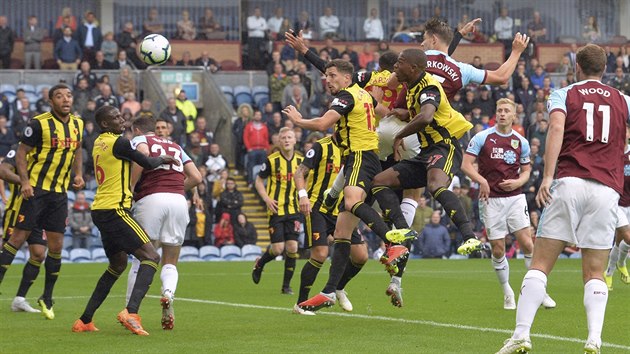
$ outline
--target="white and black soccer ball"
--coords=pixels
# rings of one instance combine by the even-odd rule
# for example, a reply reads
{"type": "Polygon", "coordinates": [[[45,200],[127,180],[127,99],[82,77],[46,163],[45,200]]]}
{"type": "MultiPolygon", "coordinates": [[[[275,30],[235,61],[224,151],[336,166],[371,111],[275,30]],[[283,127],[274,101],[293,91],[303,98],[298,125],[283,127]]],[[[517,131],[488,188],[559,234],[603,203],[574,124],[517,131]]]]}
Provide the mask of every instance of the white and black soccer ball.
{"type": "Polygon", "coordinates": [[[148,34],[143,40],[140,46],[140,52],[142,59],[146,64],[151,65],[161,65],[167,62],[170,57],[171,52],[171,48],[170,43],[165,37],[159,34],[148,34]]]}

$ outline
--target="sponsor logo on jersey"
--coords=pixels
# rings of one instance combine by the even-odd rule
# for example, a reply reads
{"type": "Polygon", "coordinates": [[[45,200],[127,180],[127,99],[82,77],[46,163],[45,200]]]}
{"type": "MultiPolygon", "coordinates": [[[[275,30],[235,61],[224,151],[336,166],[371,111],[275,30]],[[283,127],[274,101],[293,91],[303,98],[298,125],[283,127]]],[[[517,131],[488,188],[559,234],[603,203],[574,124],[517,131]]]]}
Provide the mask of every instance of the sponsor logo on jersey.
{"type": "Polygon", "coordinates": [[[331,108],[333,106],[338,106],[343,108],[347,108],[348,104],[348,102],[344,100],[338,98],[334,98],[334,99],[331,104],[331,108]]]}

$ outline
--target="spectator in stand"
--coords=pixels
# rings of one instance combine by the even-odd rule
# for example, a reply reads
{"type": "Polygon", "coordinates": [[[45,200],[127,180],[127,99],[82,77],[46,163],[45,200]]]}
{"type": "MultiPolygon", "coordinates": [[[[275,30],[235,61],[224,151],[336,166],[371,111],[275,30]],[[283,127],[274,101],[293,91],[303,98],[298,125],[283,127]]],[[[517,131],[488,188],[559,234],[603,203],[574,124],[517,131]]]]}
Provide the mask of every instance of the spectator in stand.
{"type": "Polygon", "coordinates": [[[199,138],[199,143],[205,154],[209,153],[210,144],[212,144],[213,140],[213,132],[210,131],[207,126],[207,122],[206,118],[202,116],[198,116],[195,122],[195,130],[192,132],[197,134],[199,138]]]}
{"type": "Polygon", "coordinates": [[[630,55],[628,52],[627,46],[624,44],[622,44],[619,51],[618,56],[622,58],[624,67],[629,68],[630,68],[630,55]]]}
{"type": "Polygon", "coordinates": [[[207,70],[211,72],[212,73],[216,73],[219,69],[219,65],[214,59],[209,56],[209,52],[206,50],[204,50],[199,58],[195,61],[194,65],[199,66],[203,66],[205,70],[207,70]]]}
{"type": "Polygon", "coordinates": [[[248,103],[243,103],[238,107],[237,112],[237,119],[233,122],[232,126],[232,130],[235,146],[235,162],[236,172],[245,170],[245,157],[246,151],[243,140],[243,134],[245,126],[249,121],[251,117],[252,113],[252,108],[248,103]]]}
{"type": "Polygon", "coordinates": [[[199,39],[211,40],[214,39],[225,39],[225,33],[221,31],[221,25],[214,17],[213,10],[210,8],[206,8],[204,12],[204,16],[199,19],[199,39]]]}
{"type": "Polygon", "coordinates": [[[243,140],[247,153],[246,157],[247,165],[248,178],[247,178],[250,189],[253,185],[255,177],[253,170],[255,166],[264,164],[267,155],[266,152],[269,147],[269,133],[266,125],[262,121],[262,113],[258,110],[254,110],[252,120],[245,125],[243,133],[243,140]]]}
{"type": "Polygon", "coordinates": [[[73,15],[72,10],[70,7],[66,7],[64,8],[63,8],[60,16],[58,16],[55,26],[55,29],[62,29],[66,27],[67,26],[71,28],[74,33],[77,29],[77,20],[75,16],[73,15]],[[65,22],[68,21],[67,23],[65,22]]]}
{"type": "Polygon", "coordinates": [[[575,72],[576,64],[576,60],[577,44],[573,43],[570,46],[570,51],[565,54],[565,56],[569,58],[570,66],[571,70],[568,70],[574,72],[575,72]]]}
{"type": "Polygon", "coordinates": [[[591,43],[595,43],[599,41],[601,37],[601,35],[597,21],[597,18],[594,16],[589,16],[583,28],[582,33],[582,37],[586,42],[591,43]]]}
{"type": "Polygon", "coordinates": [[[205,162],[205,166],[207,170],[206,179],[209,189],[212,190],[215,182],[220,180],[220,176],[222,171],[226,170],[227,166],[227,162],[225,158],[221,155],[220,150],[220,146],[216,143],[211,143],[210,148],[207,160],[205,162]]]}
{"type": "Polygon", "coordinates": [[[572,70],[570,60],[567,56],[563,56],[555,72],[564,75],[566,75],[568,72],[572,70]]]}
{"type": "Polygon", "coordinates": [[[367,41],[382,41],[384,38],[384,32],[382,22],[378,16],[378,12],[376,8],[372,8],[370,11],[370,15],[364,22],[363,28],[365,35],[367,41]]]}
{"type": "Polygon", "coordinates": [[[319,18],[320,38],[339,38],[338,29],[339,31],[340,23],[338,17],[334,15],[331,7],[326,7],[324,10],[324,15],[319,18]]]}
{"type": "Polygon", "coordinates": [[[304,39],[313,39],[313,28],[312,30],[313,25],[310,19],[309,13],[306,11],[301,11],[299,17],[295,22],[294,26],[294,30],[298,33],[302,31],[304,39]]]}
{"type": "Polygon", "coordinates": [[[77,83],[75,88],[73,92],[73,111],[81,113],[86,108],[88,100],[92,99],[92,98],[97,96],[98,92],[96,89],[90,89],[88,82],[86,78],[81,78],[77,83]]]}
{"type": "Polygon", "coordinates": [[[502,98],[507,98],[513,91],[509,89],[509,82],[507,82],[499,86],[493,86],[492,89],[492,97],[495,102],[502,98]]]}
{"type": "Polygon", "coordinates": [[[46,112],[50,112],[52,108],[50,102],[48,98],[49,88],[44,86],[41,90],[40,98],[36,101],[36,110],[37,114],[41,114],[46,112]]]}
{"type": "Polygon", "coordinates": [[[463,109],[462,113],[467,113],[472,112],[473,108],[476,107],[475,93],[471,90],[467,90],[465,94],[465,97],[462,103],[463,107],[463,109]]]}
{"type": "Polygon", "coordinates": [[[214,245],[220,248],[225,245],[234,245],[234,234],[233,227],[231,221],[231,215],[228,213],[222,213],[220,220],[214,227],[213,233],[215,240],[214,245]]]}
{"type": "Polygon", "coordinates": [[[290,80],[290,84],[286,85],[283,91],[281,102],[281,107],[285,107],[288,106],[291,99],[293,95],[293,87],[299,87],[306,101],[308,97],[306,89],[302,83],[300,75],[296,73],[296,74],[292,75],[290,80]]]}
{"type": "Polygon", "coordinates": [[[222,170],[219,173],[219,179],[215,181],[215,182],[212,187],[212,192],[211,192],[213,200],[217,205],[220,198],[221,193],[226,190],[227,186],[227,180],[229,177],[229,172],[227,168],[222,170]]]}
{"type": "Polygon", "coordinates": [[[358,52],[354,51],[353,46],[352,44],[347,44],[345,48],[344,52],[341,53],[342,58],[345,53],[349,56],[349,61],[353,64],[354,68],[358,68],[359,66],[358,52]]]}
{"type": "Polygon", "coordinates": [[[423,32],[425,28],[424,25],[426,21],[426,20],[422,18],[421,13],[419,6],[417,6],[412,9],[412,13],[411,17],[408,22],[408,28],[405,30],[408,32],[423,32]]]}
{"type": "Polygon", "coordinates": [[[303,117],[307,118],[311,116],[310,109],[310,104],[308,98],[299,86],[293,86],[291,89],[291,95],[288,101],[287,100],[287,105],[291,105],[295,107],[300,113],[303,117]]]}
{"type": "Polygon", "coordinates": [[[54,53],[54,57],[61,70],[76,71],[82,56],[82,51],[77,41],[72,38],[72,31],[68,26],[64,30],[64,37],[55,44],[54,53]]]}
{"type": "Polygon", "coordinates": [[[194,23],[190,18],[190,14],[188,10],[183,10],[181,14],[182,18],[177,23],[177,38],[190,41],[195,39],[197,35],[196,31],[196,27],[194,23]]]}
{"type": "Polygon", "coordinates": [[[543,85],[541,88],[541,89],[544,93],[544,95],[543,95],[545,102],[549,97],[549,96],[554,89],[554,85],[549,76],[546,76],[543,80],[543,85]]]}
{"type": "Polygon", "coordinates": [[[623,68],[617,67],[615,70],[615,76],[610,79],[607,84],[621,91],[626,95],[630,94],[630,79],[624,73],[623,68]]]}
{"type": "Polygon", "coordinates": [[[531,43],[535,45],[547,42],[546,34],[547,36],[547,30],[545,25],[542,21],[541,16],[539,11],[533,11],[533,20],[528,24],[527,29],[528,34],[531,39],[531,43]]]}
{"type": "Polygon", "coordinates": [[[263,106],[262,115],[262,119],[264,124],[268,126],[272,124],[272,117],[274,113],[273,106],[272,102],[268,102],[263,106]]]}
{"type": "Polygon", "coordinates": [[[606,72],[609,73],[614,73],[614,69],[616,68],[616,56],[611,50],[610,46],[606,46],[604,47],[607,59],[606,68],[606,72]]]}
{"type": "Polygon", "coordinates": [[[134,117],[134,118],[143,117],[148,117],[154,119],[155,114],[154,113],[152,109],[152,101],[151,101],[147,99],[143,99],[141,103],[141,110],[137,112],[137,113],[134,117]]]}
{"type": "Polygon", "coordinates": [[[269,140],[271,143],[271,139],[273,135],[279,133],[279,131],[284,125],[283,121],[282,120],[282,116],[280,112],[274,112],[272,116],[272,123],[267,125],[269,134],[269,140]]]}
{"type": "Polygon", "coordinates": [[[13,130],[7,126],[8,124],[8,119],[5,115],[0,115],[0,156],[6,156],[9,151],[11,150],[11,146],[17,143],[19,143],[13,130]]]}
{"type": "Polygon", "coordinates": [[[362,52],[358,55],[359,68],[362,69],[366,69],[368,65],[368,63],[372,62],[374,59],[374,50],[373,46],[369,43],[363,44],[363,48],[362,52]]]}
{"type": "Polygon", "coordinates": [[[96,87],[97,80],[97,76],[91,70],[91,64],[87,61],[82,61],[80,64],[80,68],[79,72],[75,75],[73,88],[77,89],[79,80],[83,79],[87,79],[89,89],[92,89],[96,87]]]}
{"type": "Polygon", "coordinates": [[[338,59],[340,56],[340,54],[338,50],[334,45],[334,40],[331,38],[327,38],[325,41],[325,45],[319,52],[320,54],[323,50],[327,52],[330,60],[338,59]]]}
{"type": "Polygon", "coordinates": [[[494,25],[494,29],[495,35],[498,41],[504,45],[505,51],[505,55],[507,59],[511,51],[511,47],[513,35],[513,30],[514,22],[512,18],[508,16],[508,10],[506,7],[502,7],[500,11],[500,16],[495,20],[494,25]]]}
{"type": "Polygon", "coordinates": [[[197,133],[190,133],[189,136],[189,142],[186,147],[186,152],[189,156],[196,166],[202,166],[207,158],[200,146],[200,139],[197,133]]]}
{"type": "Polygon", "coordinates": [[[234,240],[236,245],[241,248],[245,245],[255,245],[257,241],[257,231],[253,224],[247,220],[247,216],[241,212],[237,217],[237,221],[234,227],[234,240]]]}
{"type": "Polygon", "coordinates": [[[196,107],[192,101],[188,100],[186,94],[185,90],[181,89],[177,89],[176,92],[177,98],[176,102],[176,106],[180,109],[186,118],[186,134],[191,133],[194,129],[194,122],[197,117],[198,113],[196,107]]]}
{"type": "Polygon", "coordinates": [[[543,81],[547,74],[542,66],[543,65],[538,65],[535,69],[534,73],[530,76],[530,82],[533,86],[533,88],[537,90],[541,88],[543,85],[543,81]]]}
{"type": "Polygon", "coordinates": [[[126,51],[121,50],[118,54],[118,56],[117,60],[113,63],[112,68],[116,70],[119,69],[126,67],[133,69],[135,68],[135,66],[129,59],[128,61],[128,56],[126,51]]]}
{"type": "Polygon", "coordinates": [[[270,76],[274,73],[274,68],[276,64],[278,64],[282,65],[284,72],[284,65],[281,60],[281,56],[280,52],[276,50],[271,53],[271,61],[267,64],[266,69],[267,74],[270,76]]]}
{"type": "Polygon", "coordinates": [[[134,93],[135,95],[136,89],[136,83],[134,75],[128,65],[124,67],[120,69],[120,73],[117,82],[117,91],[118,95],[122,96],[126,93],[134,93]]]}
{"type": "Polygon", "coordinates": [[[490,94],[490,91],[486,85],[482,85],[479,91],[480,93],[476,103],[477,107],[481,108],[481,114],[490,116],[494,115],[496,105],[495,104],[495,99],[494,101],[490,94]]]}
{"type": "Polygon", "coordinates": [[[369,62],[367,63],[366,70],[368,72],[380,71],[380,66],[379,62],[380,58],[380,53],[376,50],[373,54],[373,59],[369,62]]]}
{"type": "Polygon", "coordinates": [[[96,107],[97,109],[103,106],[112,106],[118,108],[120,105],[118,100],[115,95],[112,94],[111,86],[107,84],[100,85],[100,94],[95,97],[96,107]]]}
{"type": "Polygon", "coordinates": [[[93,12],[89,11],[85,15],[85,21],[78,27],[78,40],[83,52],[83,59],[87,60],[91,63],[94,62],[95,53],[100,50],[103,39],[102,33],[95,15],[93,12]]]}
{"type": "Polygon", "coordinates": [[[407,21],[405,17],[405,12],[400,9],[397,13],[395,22],[391,28],[392,37],[392,41],[395,41],[398,37],[398,41],[407,42],[411,40],[411,37],[405,33],[408,31],[408,25],[407,21]]]}
{"type": "Polygon", "coordinates": [[[175,98],[171,97],[167,101],[167,105],[165,109],[160,113],[160,118],[173,125],[173,130],[172,137],[174,141],[181,145],[182,145],[183,140],[182,138],[185,133],[186,127],[186,118],[184,114],[177,106],[175,98]]]}
{"type": "Polygon", "coordinates": [[[613,72],[615,72],[617,68],[621,68],[624,73],[628,73],[628,68],[624,63],[623,57],[619,56],[617,56],[615,60],[615,63],[613,68],[613,72]]]}
{"type": "MultiPolygon", "coordinates": [[[[431,217],[433,213],[433,208],[427,205],[427,200],[425,196],[421,196],[418,200],[418,206],[416,209],[416,211],[413,224],[411,225],[411,229],[421,232],[424,228],[430,221],[431,217]]],[[[413,241],[413,253],[418,257],[421,253],[421,247],[420,238],[413,241]]]]}
{"type": "Polygon", "coordinates": [[[164,30],[164,26],[162,22],[159,18],[159,14],[157,8],[151,8],[149,11],[148,18],[144,20],[143,25],[143,32],[142,37],[146,37],[144,36],[155,33],[164,35],[165,34],[164,30]]]}
{"type": "Polygon", "coordinates": [[[274,111],[280,111],[284,106],[282,104],[285,89],[288,85],[290,81],[286,74],[284,73],[282,64],[278,63],[274,65],[274,70],[273,74],[269,78],[269,82],[270,100],[274,106],[274,111]]]}
{"type": "Polygon", "coordinates": [[[136,116],[140,111],[142,108],[141,103],[136,100],[135,93],[133,92],[127,92],[123,94],[124,100],[120,108],[121,113],[122,112],[128,111],[133,115],[131,116],[136,116]]]}
{"type": "Polygon", "coordinates": [[[32,15],[28,17],[28,23],[23,32],[24,48],[24,57],[25,69],[30,69],[32,68],[37,70],[41,69],[41,43],[47,34],[46,30],[38,26],[38,18],[32,15]]]}
{"type": "Polygon", "coordinates": [[[288,32],[293,29],[292,25],[289,18],[284,18],[280,26],[279,32],[277,35],[277,40],[281,41],[285,40],[285,33],[288,32]]]}
{"type": "Polygon", "coordinates": [[[269,28],[270,34],[270,39],[274,40],[278,40],[278,36],[281,32],[280,29],[284,20],[283,9],[282,7],[277,7],[275,10],[274,15],[267,20],[267,24],[269,28]]]}
{"type": "Polygon", "coordinates": [[[95,58],[92,67],[95,70],[110,70],[113,68],[113,64],[105,59],[105,57],[103,51],[97,51],[95,54],[95,58]]]}
{"type": "Polygon", "coordinates": [[[261,16],[261,11],[259,7],[255,7],[253,15],[247,18],[248,41],[248,53],[250,68],[255,70],[259,70],[263,69],[263,57],[266,50],[263,48],[265,45],[265,37],[268,27],[266,19],[261,16]]]}
{"type": "Polygon", "coordinates": [[[73,248],[84,248],[89,249],[92,244],[92,230],[94,226],[91,215],[90,206],[86,199],[85,192],[81,191],[76,193],[76,198],[68,215],[68,222],[72,233],[73,241],[73,248]]]}
{"type": "Polygon", "coordinates": [[[134,61],[134,66],[145,67],[137,64],[142,63],[136,54],[136,35],[134,31],[133,24],[132,22],[126,22],[121,33],[117,35],[116,41],[118,46],[119,52],[117,58],[118,62],[120,62],[118,66],[114,62],[114,69],[118,69],[124,64],[126,65],[130,61],[134,61]],[[123,57],[121,58],[120,51],[123,51],[127,54],[123,57]]]}
{"type": "Polygon", "coordinates": [[[481,57],[478,56],[474,56],[473,58],[473,62],[470,64],[474,67],[478,69],[483,70],[483,64],[481,60],[481,57]]]}
{"type": "Polygon", "coordinates": [[[526,66],[523,60],[518,62],[516,69],[512,75],[512,89],[515,91],[520,88],[521,88],[521,82],[523,78],[528,77],[528,76],[526,72],[526,66]]]}
{"type": "MultiPolygon", "coordinates": [[[[72,19],[69,17],[65,17],[63,20],[63,24],[61,28],[55,29],[52,35],[52,41],[54,45],[56,43],[63,38],[64,34],[64,29],[67,28],[71,28],[70,23],[72,19]]],[[[73,33],[74,35],[74,30],[73,33]]]]}
{"type": "Polygon", "coordinates": [[[237,217],[241,212],[241,210],[244,201],[242,193],[238,191],[235,179],[228,176],[226,183],[226,189],[222,192],[221,192],[217,208],[219,213],[223,214],[227,212],[230,216],[233,223],[236,223],[237,217]]]}
{"type": "Polygon", "coordinates": [[[182,54],[182,59],[177,61],[176,64],[176,66],[193,66],[194,64],[193,59],[192,61],[191,53],[188,51],[184,51],[182,54]]]}
{"type": "Polygon", "coordinates": [[[420,238],[420,246],[422,250],[422,258],[439,258],[448,257],[450,252],[451,239],[447,228],[440,223],[441,218],[439,210],[435,210],[431,216],[430,223],[426,225],[422,231],[420,238]]]}
{"type": "MultiPolygon", "coordinates": [[[[101,49],[105,62],[109,64],[111,68],[113,66],[113,62],[117,60],[118,52],[118,44],[114,40],[114,36],[113,32],[107,32],[104,36],[103,41],[101,45],[101,49]]],[[[99,61],[98,56],[98,51],[96,57],[97,62],[99,61]]]]}
{"type": "Polygon", "coordinates": [[[540,155],[544,155],[545,151],[545,147],[548,130],[548,118],[543,117],[538,123],[538,127],[533,132],[530,137],[530,140],[537,138],[540,142],[540,155]]]}
{"type": "Polygon", "coordinates": [[[516,102],[522,104],[526,110],[530,110],[532,105],[535,100],[535,90],[530,87],[530,82],[529,78],[525,77],[521,80],[521,88],[517,89],[515,94],[516,102]]]}
{"type": "Polygon", "coordinates": [[[30,107],[30,103],[28,98],[24,97],[20,99],[20,107],[14,113],[11,125],[18,137],[21,137],[23,131],[29,124],[31,120],[35,115],[35,112],[31,111],[30,107]]]}
{"type": "Polygon", "coordinates": [[[89,122],[93,122],[94,124],[94,130],[98,133],[96,134],[100,134],[100,129],[96,123],[95,118],[96,103],[93,99],[89,99],[86,104],[84,109],[83,110],[79,110],[81,118],[83,119],[85,123],[89,122]]]}

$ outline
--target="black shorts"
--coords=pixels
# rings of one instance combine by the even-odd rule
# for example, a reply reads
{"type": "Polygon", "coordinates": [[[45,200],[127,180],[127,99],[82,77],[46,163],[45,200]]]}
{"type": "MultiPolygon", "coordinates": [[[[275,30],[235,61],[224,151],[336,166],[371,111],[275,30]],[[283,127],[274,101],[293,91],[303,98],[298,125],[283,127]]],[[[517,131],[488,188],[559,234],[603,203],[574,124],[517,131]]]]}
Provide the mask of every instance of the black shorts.
{"type": "MultiPolygon", "coordinates": [[[[328,246],[328,235],[334,235],[336,221],[337,217],[330,214],[326,214],[319,211],[312,211],[309,217],[306,218],[306,222],[305,229],[306,233],[305,248],[310,248],[316,246],[328,246]]],[[[351,244],[363,244],[362,238],[355,229],[351,237],[351,244]]]]}
{"type": "Polygon", "coordinates": [[[21,204],[15,225],[16,228],[29,231],[36,228],[43,229],[50,232],[54,232],[63,234],[67,225],[68,211],[68,205],[67,194],[42,190],[38,188],[34,188],[34,196],[28,199],[24,199],[21,204]]]}
{"type": "Polygon", "coordinates": [[[269,231],[271,243],[278,243],[292,240],[297,241],[298,240],[302,219],[300,213],[280,216],[276,215],[271,215],[269,219],[269,231]]]}
{"type": "Polygon", "coordinates": [[[130,255],[145,244],[150,242],[149,237],[141,226],[132,216],[131,212],[127,209],[116,209],[92,210],[91,213],[93,221],[100,231],[104,250],[108,258],[120,252],[125,252],[130,255]]]}
{"type": "Polygon", "coordinates": [[[446,139],[442,141],[423,149],[417,156],[411,159],[401,161],[392,168],[399,173],[398,179],[402,189],[413,189],[427,186],[427,173],[429,169],[437,168],[443,171],[451,180],[456,172],[458,172],[461,166],[463,155],[459,142],[455,139],[446,139]]]}
{"type": "Polygon", "coordinates": [[[344,186],[357,186],[363,189],[366,193],[370,193],[372,182],[375,176],[382,171],[380,161],[377,154],[373,151],[358,151],[356,152],[351,152],[347,155],[344,166],[345,182],[344,186]]]}
{"type": "MultiPolygon", "coordinates": [[[[3,219],[3,229],[4,231],[3,242],[7,242],[13,233],[14,228],[18,213],[13,210],[6,210],[3,219]]],[[[29,245],[39,244],[40,245],[47,246],[47,241],[45,238],[44,234],[40,228],[34,228],[29,235],[26,240],[29,245]]]]}

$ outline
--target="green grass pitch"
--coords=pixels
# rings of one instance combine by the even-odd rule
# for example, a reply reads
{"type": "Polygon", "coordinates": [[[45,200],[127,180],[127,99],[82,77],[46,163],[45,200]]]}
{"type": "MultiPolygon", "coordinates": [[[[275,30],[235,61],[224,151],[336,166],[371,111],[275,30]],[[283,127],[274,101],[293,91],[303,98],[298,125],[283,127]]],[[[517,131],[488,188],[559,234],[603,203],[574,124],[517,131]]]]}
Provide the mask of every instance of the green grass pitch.
{"type": "MultiPolygon", "coordinates": [[[[55,319],[47,322],[40,314],[12,313],[9,306],[17,287],[23,265],[16,265],[11,268],[0,288],[0,353],[99,353],[132,352],[155,353],[281,352],[390,353],[495,353],[514,328],[515,312],[502,310],[502,293],[489,260],[444,261],[440,260],[411,260],[403,281],[404,308],[394,308],[384,294],[389,278],[377,261],[369,261],[365,268],[346,288],[355,310],[348,315],[337,306],[319,311],[317,316],[298,316],[289,312],[297,296],[280,295],[283,262],[272,262],[266,267],[260,285],[251,282],[251,262],[227,262],[181,263],[175,310],[176,319],[174,331],[163,331],[160,326],[159,273],[140,309],[144,327],[150,334],[149,338],[133,336],[116,322],[115,316],[123,308],[126,285],[126,272],[94,317],[99,333],[72,333],[70,329],[75,319],[79,317],[106,264],[64,264],[55,292],[55,319]]],[[[581,353],[587,332],[582,302],[583,290],[579,260],[560,260],[549,279],[548,291],[558,304],[556,309],[539,311],[532,332],[534,353],[581,353]]],[[[616,274],[614,290],[610,293],[603,336],[605,353],[621,353],[630,351],[630,341],[627,328],[630,287],[622,284],[616,274]]],[[[512,260],[511,264],[511,285],[517,293],[525,271],[523,260],[512,260]]],[[[43,267],[39,278],[29,293],[29,300],[33,306],[43,287],[43,267]]],[[[327,264],[321,272],[311,294],[321,289],[327,277],[327,264]]],[[[300,260],[291,286],[297,294],[300,271],[304,263],[300,260]]]]}

